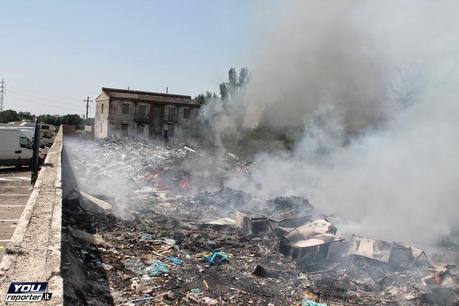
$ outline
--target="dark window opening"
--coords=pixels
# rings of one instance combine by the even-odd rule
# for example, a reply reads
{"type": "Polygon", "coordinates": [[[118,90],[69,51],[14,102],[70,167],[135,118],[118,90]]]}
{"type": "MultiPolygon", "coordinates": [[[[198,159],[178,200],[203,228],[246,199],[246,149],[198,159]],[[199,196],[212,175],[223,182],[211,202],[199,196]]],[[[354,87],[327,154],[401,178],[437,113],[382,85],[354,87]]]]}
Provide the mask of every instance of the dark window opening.
{"type": "Polygon", "coordinates": [[[125,103],[123,103],[122,108],[122,114],[129,114],[130,106],[129,104],[125,103]]]}
{"type": "Polygon", "coordinates": [[[104,106],[103,102],[101,105],[101,114],[103,114],[104,106]]]}
{"type": "Polygon", "coordinates": [[[191,109],[187,108],[186,107],[183,111],[183,119],[190,119],[190,117],[191,109]]]}
{"type": "Polygon", "coordinates": [[[176,108],[174,107],[169,107],[168,110],[168,121],[176,121],[176,108]]]}
{"type": "Polygon", "coordinates": [[[153,116],[153,129],[160,132],[162,128],[161,117],[162,112],[163,112],[162,108],[158,107],[153,107],[153,112],[152,110],[153,116]]]}
{"type": "Polygon", "coordinates": [[[138,108],[138,114],[144,116],[146,113],[146,105],[139,105],[138,108]]]}

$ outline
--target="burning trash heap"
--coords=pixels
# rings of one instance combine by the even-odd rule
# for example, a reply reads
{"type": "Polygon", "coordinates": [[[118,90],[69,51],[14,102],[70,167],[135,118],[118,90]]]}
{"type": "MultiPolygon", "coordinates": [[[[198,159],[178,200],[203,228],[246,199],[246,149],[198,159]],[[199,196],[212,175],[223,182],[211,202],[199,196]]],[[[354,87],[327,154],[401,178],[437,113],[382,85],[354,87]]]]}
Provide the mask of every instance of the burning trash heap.
{"type": "Polygon", "coordinates": [[[279,196],[272,199],[261,199],[245,192],[224,187],[225,178],[233,172],[249,171],[254,164],[249,165],[233,154],[220,154],[183,145],[164,146],[151,143],[114,139],[99,142],[67,140],[65,144],[64,232],[62,269],[65,282],[65,298],[68,304],[77,305],[326,305],[358,304],[451,305],[459,303],[459,271],[454,265],[434,264],[423,250],[402,243],[377,240],[360,236],[340,237],[338,217],[324,215],[305,198],[292,196],[279,196]]]}

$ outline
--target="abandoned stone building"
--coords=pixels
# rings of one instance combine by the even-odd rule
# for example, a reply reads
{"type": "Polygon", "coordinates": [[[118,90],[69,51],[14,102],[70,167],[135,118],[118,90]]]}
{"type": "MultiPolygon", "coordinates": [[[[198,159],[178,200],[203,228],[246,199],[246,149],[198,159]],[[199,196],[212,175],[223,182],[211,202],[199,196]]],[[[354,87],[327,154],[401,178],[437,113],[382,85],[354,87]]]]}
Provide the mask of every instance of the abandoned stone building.
{"type": "Polygon", "coordinates": [[[94,131],[95,138],[103,138],[114,135],[118,137],[134,137],[143,139],[152,138],[185,138],[193,136],[196,132],[196,123],[200,105],[189,96],[163,93],[107,88],[103,87],[102,92],[96,99],[96,111],[94,131]]]}

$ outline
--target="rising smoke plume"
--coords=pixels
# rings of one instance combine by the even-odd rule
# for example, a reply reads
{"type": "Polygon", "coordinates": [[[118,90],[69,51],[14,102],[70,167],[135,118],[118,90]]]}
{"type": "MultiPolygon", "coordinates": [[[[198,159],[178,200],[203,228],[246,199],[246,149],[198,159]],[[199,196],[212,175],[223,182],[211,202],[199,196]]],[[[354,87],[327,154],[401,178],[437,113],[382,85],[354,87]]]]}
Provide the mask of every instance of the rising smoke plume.
{"type": "Polygon", "coordinates": [[[226,185],[268,197],[285,194],[306,196],[322,211],[342,217],[344,231],[383,239],[428,244],[440,235],[447,234],[459,221],[459,161],[459,73],[456,69],[459,57],[456,35],[459,24],[459,5],[453,1],[417,1],[287,1],[275,8],[275,18],[262,17],[260,29],[269,28],[267,32],[259,34],[257,57],[251,66],[252,79],[244,94],[234,101],[241,112],[232,112],[247,128],[266,123],[279,129],[300,123],[304,126],[305,133],[292,152],[257,155],[255,169],[247,176],[233,176],[226,185]],[[271,25],[263,27],[263,21],[271,25]]]}

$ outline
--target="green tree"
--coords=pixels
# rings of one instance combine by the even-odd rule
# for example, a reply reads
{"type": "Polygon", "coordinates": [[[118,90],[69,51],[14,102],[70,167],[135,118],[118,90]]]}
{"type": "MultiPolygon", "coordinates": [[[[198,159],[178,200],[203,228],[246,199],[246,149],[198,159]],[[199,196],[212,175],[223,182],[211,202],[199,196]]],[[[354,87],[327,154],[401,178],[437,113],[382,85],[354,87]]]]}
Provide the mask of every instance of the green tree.
{"type": "Polygon", "coordinates": [[[215,92],[206,91],[205,97],[206,101],[209,100],[213,99],[217,99],[218,98],[216,94],[215,93],[215,92]]]}
{"type": "Polygon", "coordinates": [[[62,118],[59,116],[47,114],[43,115],[40,115],[39,118],[40,122],[57,126],[61,125],[62,121],[62,118]]]}
{"type": "Polygon", "coordinates": [[[202,105],[206,102],[206,98],[204,94],[200,94],[194,98],[195,101],[202,105]]]}
{"type": "Polygon", "coordinates": [[[224,82],[223,84],[222,82],[219,86],[221,99],[224,100],[226,100],[228,97],[228,88],[226,83],[224,82]]]}
{"type": "Polygon", "coordinates": [[[232,67],[232,68],[229,69],[228,74],[228,82],[221,83],[220,86],[220,90],[222,98],[222,100],[224,100],[228,97],[235,96],[240,89],[247,84],[249,75],[248,69],[244,67],[240,71],[238,76],[236,69],[232,67]]]}
{"type": "Polygon", "coordinates": [[[18,116],[20,117],[20,120],[27,120],[31,121],[35,118],[34,117],[30,112],[18,112],[18,116]]]}
{"type": "Polygon", "coordinates": [[[20,118],[17,112],[13,110],[6,110],[2,112],[0,112],[0,123],[7,123],[16,121],[20,121],[20,118]]]}
{"type": "Polygon", "coordinates": [[[229,86],[231,88],[237,88],[238,86],[238,79],[236,69],[232,67],[228,72],[229,86]]]}
{"type": "MultiPolygon", "coordinates": [[[[249,79],[249,70],[245,67],[240,70],[239,76],[235,68],[231,67],[228,72],[228,82],[223,82],[219,84],[220,98],[222,100],[226,100],[233,95],[234,95],[244,86],[248,83],[249,79]]],[[[198,103],[203,104],[211,100],[217,100],[218,97],[216,93],[208,91],[204,94],[200,94],[194,98],[198,103]]]]}
{"type": "Polygon", "coordinates": [[[245,67],[241,69],[239,74],[238,83],[239,88],[243,87],[248,81],[249,77],[249,73],[247,68],[245,67]]]}
{"type": "Polygon", "coordinates": [[[237,74],[236,69],[232,67],[228,72],[228,81],[229,79],[228,85],[229,96],[233,96],[237,93],[238,89],[238,78],[237,74]]]}
{"type": "Polygon", "coordinates": [[[216,94],[214,92],[206,91],[206,93],[204,94],[200,94],[193,99],[202,105],[208,101],[217,99],[218,98],[216,94]]]}
{"type": "Polygon", "coordinates": [[[68,114],[63,116],[62,117],[62,124],[74,125],[78,126],[82,126],[83,124],[83,119],[77,114],[68,114]]]}

